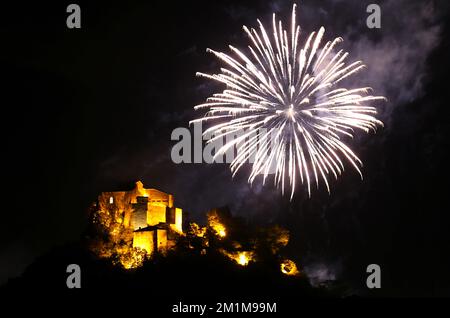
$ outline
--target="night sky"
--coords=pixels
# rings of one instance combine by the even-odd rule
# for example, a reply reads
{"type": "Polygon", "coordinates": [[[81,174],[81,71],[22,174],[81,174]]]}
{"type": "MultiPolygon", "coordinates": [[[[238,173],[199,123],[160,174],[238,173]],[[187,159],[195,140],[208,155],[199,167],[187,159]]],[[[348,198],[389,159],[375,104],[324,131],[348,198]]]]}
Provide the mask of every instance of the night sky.
{"type": "Polygon", "coordinates": [[[268,24],[274,11],[282,18],[290,17],[292,1],[189,1],[108,2],[78,1],[82,14],[82,29],[66,28],[66,6],[72,2],[20,4],[2,6],[1,30],[2,110],[3,203],[0,225],[0,284],[20,274],[36,257],[57,246],[79,239],[86,227],[88,207],[99,192],[130,189],[136,180],[143,180],[144,184],[174,194],[176,205],[183,208],[194,221],[204,222],[206,210],[227,205],[235,215],[243,216],[254,224],[279,224],[291,230],[291,247],[301,255],[304,269],[314,282],[338,279],[351,284],[356,291],[364,289],[367,264],[381,264],[386,295],[450,295],[450,212],[448,188],[449,90],[449,5],[444,1],[376,1],[382,8],[382,29],[369,29],[365,26],[367,5],[375,1],[311,0],[298,1],[298,21],[306,34],[324,25],[326,41],[342,35],[351,60],[362,59],[368,68],[352,78],[354,84],[373,87],[376,95],[385,95],[389,101],[377,106],[385,127],[370,135],[359,134],[350,144],[363,161],[363,182],[355,171],[348,169],[338,181],[333,181],[331,196],[323,186],[309,198],[304,190],[299,191],[292,202],[273,187],[248,186],[245,171],[233,178],[226,164],[174,164],[170,158],[172,129],[187,126],[189,121],[201,115],[192,108],[223,87],[195,76],[196,71],[218,73],[220,64],[205,48],[228,52],[228,43],[244,49],[248,42],[241,25],[255,26],[257,17],[268,24]]]}

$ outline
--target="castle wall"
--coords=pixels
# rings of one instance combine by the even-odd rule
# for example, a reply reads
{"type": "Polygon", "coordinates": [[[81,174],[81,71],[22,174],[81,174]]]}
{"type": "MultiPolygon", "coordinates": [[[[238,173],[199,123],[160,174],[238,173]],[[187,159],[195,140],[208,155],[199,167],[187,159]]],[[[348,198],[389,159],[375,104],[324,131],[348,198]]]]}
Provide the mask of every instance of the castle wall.
{"type": "Polygon", "coordinates": [[[171,208],[174,206],[174,199],[173,195],[169,194],[168,197],[168,207],[171,208]]]}
{"type": "Polygon", "coordinates": [[[166,206],[169,206],[169,199],[170,195],[161,191],[154,189],[145,189],[146,194],[150,197],[150,202],[155,203],[157,202],[162,203],[166,206]]]}
{"type": "Polygon", "coordinates": [[[104,192],[99,195],[97,201],[99,205],[99,210],[104,211],[109,213],[114,220],[114,221],[122,224],[126,227],[130,226],[131,215],[132,213],[132,208],[130,204],[131,197],[129,193],[124,191],[119,191],[115,192],[104,192]]]}
{"type": "Polygon", "coordinates": [[[170,222],[173,224],[170,224],[171,229],[172,229],[177,232],[181,233],[182,231],[182,209],[178,208],[173,208],[174,214],[174,220],[170,222]]]}
{"type": "Polygon", "coordinates": [[[155,248],[160,252],[164,253],[168,249],[174,246],[174,241],[168,241],[167,230],[163,229],[154,229],[156,230],[138,231],[134,232],[133,241],[133,247],[138,247],[146,250],[150,254],[154,252],[155,248]]]}
{"type": "Polygon", "coordinates": [[[167,235],[167,231],[164,229],[157,229],[157,247],[158,251],[163,252],[166,250],[167,250],[168,244],[167,235]]]}
{"type": "Polygon", "coordinates": [[[132,204],[133,211],[131,219],[131,224],[134,230],[147,227],[148,205],[148,198],[142,197],[137,197],[137,203],[132,204]]]}
{"type": "Polygon", "coordinates": [[[151,202],[148,206],[147,221],[148,225],[156,225],[160,223],[165,223],[166,221],[166,206],[162,204],[151,204],[151,202]]]}
{"type": "Polygon", "coordinates": [[[133,241],[133,247],[136,247],[144,249],[150,254],[153,253],[154,249],[154,231],[137,231],[139,232],[134,232],[133,241]]]}

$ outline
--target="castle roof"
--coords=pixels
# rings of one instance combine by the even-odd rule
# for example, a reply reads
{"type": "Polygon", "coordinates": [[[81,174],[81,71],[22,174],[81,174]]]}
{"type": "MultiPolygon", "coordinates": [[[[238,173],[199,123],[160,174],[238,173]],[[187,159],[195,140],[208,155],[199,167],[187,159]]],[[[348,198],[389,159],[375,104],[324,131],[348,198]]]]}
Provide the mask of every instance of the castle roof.
{"type": "Polygon", "coordinates": [[[168,226],[168,224],[166,223],[158,223],[160,224],[144,227],[146,228],[140,228],[136,230],[133,231],[136,232],[143,232],[152,231],[160,229],[164,229],[167,230],[168,226]]]}

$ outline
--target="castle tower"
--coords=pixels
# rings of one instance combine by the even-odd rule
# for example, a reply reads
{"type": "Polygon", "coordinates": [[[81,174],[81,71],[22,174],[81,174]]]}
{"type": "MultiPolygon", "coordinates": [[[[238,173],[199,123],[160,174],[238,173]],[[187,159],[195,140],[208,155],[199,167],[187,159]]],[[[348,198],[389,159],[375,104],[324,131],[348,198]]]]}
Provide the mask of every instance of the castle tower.
{"type": "Polygon", "coordinates": [[[137,203],[132,203],[132,208],[133,210],[131,218],[131,226],[132,226],[134,230],[142,229],[146,227],[147,227],[147,219],[148,201],[148,197],[142,197],[138,196],[136,199],[137,203]]]}

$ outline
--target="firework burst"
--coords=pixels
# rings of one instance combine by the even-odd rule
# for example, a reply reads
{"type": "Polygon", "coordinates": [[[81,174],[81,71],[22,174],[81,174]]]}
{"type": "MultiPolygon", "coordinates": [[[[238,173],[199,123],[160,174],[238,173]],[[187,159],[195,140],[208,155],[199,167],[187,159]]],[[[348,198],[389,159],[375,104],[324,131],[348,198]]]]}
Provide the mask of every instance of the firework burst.
{"type": "Polygon", "coordinates": [[[269,175],[274,175],[274,184],[284,190],[289,185],[292,199],[298,181],[307,186],[309,197],[311,193],[311,182],[318,186],[321,179],[330,193],[329,176],[336,178],[344,171],[344,161],[348,162],[362,175],[360,168],[362,162],[341,137],[352,137],[356,129],[368,132],[383,123],[375,118],[376,109],[368,104],[385,97],[370,95],[371,88],[367,87],[349,89],[339,86],[340,82],[365,67],[361,61],[346,63],[348,53],[335,48],[342,41],[340,37],[321,46],[324,28],[310,34],[302,46],[299,41],[301,32],[296,22],[296,7],[294,4],[290,30],[285,30],[273,13],[273,34],[268,34],[262,23],[258,20],[259,30],[243,28],[251,42],[248,55],[230,45],[232,55],[207,49],[226,65],[219,74],[196,74],[225,84],[226,90],[209,98],[204,104],[198,105],[194,109],[207,109],[205,116],[190,123],[211,121],[216,124],[209,127],[203,134],[214,134],[209,143],[240,131],[246,132],[219,147],[215,156],[222,155],[232,147],[237,147],[237,155],[230,165],[233,175],[247,162],[252,161],[249,183],[253,182],[257,176],[262,175],[264,184],[269,175]]]}

